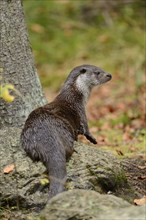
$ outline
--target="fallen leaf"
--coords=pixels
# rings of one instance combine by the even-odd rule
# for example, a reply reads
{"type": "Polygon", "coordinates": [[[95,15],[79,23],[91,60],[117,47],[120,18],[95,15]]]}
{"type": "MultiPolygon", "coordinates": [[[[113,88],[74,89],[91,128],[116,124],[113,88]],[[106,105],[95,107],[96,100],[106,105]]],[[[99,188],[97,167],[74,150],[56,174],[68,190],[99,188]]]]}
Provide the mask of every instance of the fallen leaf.
{"type": "Polygon", "coordinates": [[[134,204],[136,205],[140,205],[138,206],[146,204],[146,196],[145,196],[140,199],[134,199],[134,204]]]}
{"type": "Polygon", "coordinates": [[[140,158],[145,161],[146,161],[146,156],[142,154],[140,154],[140,158]]]}
{"type": "Polygon", "coordinates": [[[3,98],[5,101],[10,102],[14,101],[15,98],[16,97],[10,94],[10,90],[15,91],[16,94],[20,96],[21,96],[20,92],[13,86],[15,85],[9,84],[4,84],[0,85],[0,98],[3,98]]]}
{"type": "Polygon", "coordinates": [[[135,146],[130,146],[129,149],[130,152],[135,152],[139,149],[135,146]]]}
{"type": "Polygon", "coordinates": [[[127,141],[132,140],[133,137],[132,137],[130,133],[126,132],[123,134],[123,141],[127,141]]]}
{"type": "Polygon", "coordinates": [[[46,178],[42,179],[40,179],[40,184],[44,186],[48,184],[49,182],[50,181],[46,178]]]}
{"type": "Polygon", "coordinates": [[[142,175],[144,176],[139,176],[138,179],[142,179],[140,180],[146,179],[146,175],[142,175]]]}
{"type": "Polygon", "coordinates": [[[12,95],[10,93],[9,89],[14,90],[14,86],[13,85],[9,85],[9,87],[7,86],[1,86],[0,91],[1,89],[1,94],[0,95],[4,100],[8,102],[12,102],[13,101],[15,97],[12,95]]]}
{"type": "Polygon", "coordinates": [[[138,168],[144,170],[142,169],[146,169],[146,165],[142,166],[138,166],[138,168]]]}
{"type": "Polygon", "coordinates": [[[101,135],[101,136],[98,137],[98,141],[101,142],[105,142],[105,137],[101,135]]]}
{"type": "Polygon", "coordinates": [[[15,167],[15,165],[13,164],[9,164],[11,165],[7,165],[3,170],[4,173],[7,174],[13,171],[15,167]]]}

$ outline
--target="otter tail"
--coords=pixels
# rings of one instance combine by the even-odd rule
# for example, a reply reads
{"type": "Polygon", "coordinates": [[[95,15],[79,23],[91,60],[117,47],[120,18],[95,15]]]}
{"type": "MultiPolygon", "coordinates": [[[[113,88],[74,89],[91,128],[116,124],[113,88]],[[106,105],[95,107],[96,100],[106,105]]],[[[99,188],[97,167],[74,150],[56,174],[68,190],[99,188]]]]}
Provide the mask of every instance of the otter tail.
{"type": "Polygon", "coordinates": [[[38,129],[36,130],[35,131],[33,127],[32,129],[26,129],[22,132],[21,137],[21,143],[23,148],[29,157],[34,161],[40,161],[46,166],[49,176],[50,187],[49,190],[49,198],[51,198],[57,194],[65,190],[64,186],[66,181],[66,156],[65,149],[62,143],[59,138],[55,133],[54,131],[53,135],[50,131],[50,134],[47,129],[44,132],[44,128],[38,129]]]}

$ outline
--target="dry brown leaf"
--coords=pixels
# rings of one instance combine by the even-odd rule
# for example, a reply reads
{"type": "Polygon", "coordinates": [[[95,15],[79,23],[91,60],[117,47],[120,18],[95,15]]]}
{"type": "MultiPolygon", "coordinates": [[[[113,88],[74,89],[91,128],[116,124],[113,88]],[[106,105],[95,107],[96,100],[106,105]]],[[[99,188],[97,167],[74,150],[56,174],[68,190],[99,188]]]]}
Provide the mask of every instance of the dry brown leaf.
{"type": "MultiPolygon", "coordinates": [[[[146,160],[146,156],[142,154],[140,154],[140,157],[143,161],[144,159],[144,163],[146,160]]],[[[146,166],[146,163],[145,164],[146,166]]]]}
{"type": "Polygon", "coordinates": [[[142,166],[138,166],[138,168],[144,170],[142,169],[146,169],[146,165],[142,166]]]}
{"type": "Polygon", "coordinates": [[[142,205],[146,204],[146,196],[145,196],[140,199],[134,199],[134,204],[137,205],[141,206],[142,205]]]}
{"type": "Polygon", "coordinates": [[[130,152],[135,152],[139,149],[135,146],[130,146],[129,148],[130,152]]]}
{"type": "Polygon", "coordinates": [[[101,142],[105,142],[105,136],[101,135],[102,136],[98,136],[98,141],[101,142]]]}
{"type": "Polygon", "coordinates": [[[139,176],[138,179],[142,179],[140,180],[146,179],[146,175],[141,175],[143,176],[139,176]]]}
{"type": "Polygon", "coordinates": [[[11,165],[7,165],[3,170],[4,173],[7,174],[13,171],[15,167],[15,165],[13,164],[9,164],[11,165]]]}
{"type": "Polygon", "coordinates": [[[130,133],[126,132],[123,134],[123,139],[124,141],[128,141],[132,139],[133,138],[130,133]]]}

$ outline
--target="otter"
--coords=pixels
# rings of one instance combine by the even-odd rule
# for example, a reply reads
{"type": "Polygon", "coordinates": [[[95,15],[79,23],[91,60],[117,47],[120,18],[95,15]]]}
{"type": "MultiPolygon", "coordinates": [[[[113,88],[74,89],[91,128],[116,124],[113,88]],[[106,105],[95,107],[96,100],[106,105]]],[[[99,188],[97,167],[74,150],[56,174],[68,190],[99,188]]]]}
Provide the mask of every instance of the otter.
{"type": "Polygon", "coordinates": [[[36,109],[31,112],[26,121],[23,129],[21,135],[21,143],[23,148],[28,156],[34,161],[41,161],[45,166],[48,172],[49,176],[49,199],[65,190],[65,186],[67,174],[66,169],[66,161],[70,158],[74,151],[74,141],[77,141],[79,134],[84,135],[92,144],[97,144],[96,139],[90,134],[87,122],[87,119],[85,111],[85,106],[88,100],[91,91],[94,86],[97,86],[107,82],[113,77],[108,73],[98,67],[91,65],[82,65],[76,67],[71,71],[64,84],[60,92],[54,100],[50,103],[36,109]]]}

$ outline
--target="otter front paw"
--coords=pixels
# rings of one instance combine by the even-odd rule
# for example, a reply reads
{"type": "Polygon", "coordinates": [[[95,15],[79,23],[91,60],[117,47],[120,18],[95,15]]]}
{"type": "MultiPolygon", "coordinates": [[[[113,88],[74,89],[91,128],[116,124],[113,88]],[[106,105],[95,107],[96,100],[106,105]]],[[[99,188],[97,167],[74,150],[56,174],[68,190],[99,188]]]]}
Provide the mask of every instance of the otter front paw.
{"type": "Polygon", "coordinates": [[[85,136],[91,143],[96,144],[97,144],[97,142],[95,138],[89,133],[87,134],[85,134],[85,136]]]}

